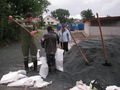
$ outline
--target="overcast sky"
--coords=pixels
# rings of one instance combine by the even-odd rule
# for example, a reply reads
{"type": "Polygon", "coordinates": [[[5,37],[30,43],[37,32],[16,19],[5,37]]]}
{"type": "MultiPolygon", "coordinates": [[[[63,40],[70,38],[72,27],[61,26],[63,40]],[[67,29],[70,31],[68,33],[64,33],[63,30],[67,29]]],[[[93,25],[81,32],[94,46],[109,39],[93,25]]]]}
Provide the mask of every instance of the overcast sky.
{"type": "Polygon", "coordinates": [[[82,10],[92,9],[94,15],[96,15],[96,13],[98,13],[100,17],[104,17],[108,15],[111,16],[120,16],[120,0],[48,0],[51,4],[52,5],[48,6],[49,12],[46,14],[43,15],[50,15],[51,10],[52,11],[60,8],[69,10],[71,16],[75,18],[79,18],[79,19],[81,18],[80,13],[82,10]]]}

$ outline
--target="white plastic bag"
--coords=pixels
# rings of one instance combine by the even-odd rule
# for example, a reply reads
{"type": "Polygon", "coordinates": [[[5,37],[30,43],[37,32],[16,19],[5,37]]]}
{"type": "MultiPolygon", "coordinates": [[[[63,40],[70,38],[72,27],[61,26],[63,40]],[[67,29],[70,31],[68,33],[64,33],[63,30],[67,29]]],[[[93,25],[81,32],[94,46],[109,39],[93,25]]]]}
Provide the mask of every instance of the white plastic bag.
{"type": "Polygon", "coordinates": [[[76,86],[75,86],[69,90],[91,90],[90,87],[83,83],[81,79],[80,81],[78,81],[76,82],[76,86]]]}
{"type": "Polygon", "coordinates": [[[7,86],[11,87],[14,86],[24,86],[24,84],[28,79],[28,77],[27,77],[25,78],[24,78],[14,82],[8,84],[7,86]]]}
{"type": "Polygon", "coordinates": [[[120,87],[118,87],[114,85],[112,86],[108,86],[107,85],[106,90],[120,90],[120,87]]]}
{"type": "Polygon", "coordinates": [[[35,76],[33,76],[21,79],[15,82],[9,84],[6,86],[24,86],[31,87],[40,88],[48,85],[52,83],[44,81],[43,80],[41,77],[42,76],[37,75],[35,76]]]}
{"type": "Polygon", "coordinates": [[[64,71],[63,68],[63,54],[64,50],[59,48],[58,47],[55,55],[56,63],[56,69],[60,71],[64,71]]]}
{"type": "Polygon", "coordinates": [[[40,59],[42,62],[42,64],[40,68],[39,75],[44,78],[46,78],[48,74],[48,67],[47,62],[45,57],[41,57],[40,59]]]}
{"type": "Polygon", "coordinates": [[[37,75],[36,76],[32,76],[28,78],[28,80],[23,83],[25,85],[23,86],[28,86],[29,87],[34,86],[35,82],[42,82],[44,80],[40,77],[42,76],[37,75]]]}
{"type": "Polygon", "coordinates": [[[40,61],[40,49],[38,49],[37,52],[37,60],[40,61]]]}
{"type": "Polygon", "coordinates": [[[52,81],[48,82],[44,81],[40,82],[36,81],[38,82],[35,82],[34,87],[36,88],[40,88],[48,86],[50,84],[52,84],[52,81]]]}
{"type": "MultiPolygon", "coordinates": [[[[40,59],[40,49],[38,49],[37,52],[37,64],[39,67],[42,63],[40,59]]],[[[28,64],[28,67],[33,67],[33,62],[32,62],[28,64]]]]}
{"type": "MultiPolygon", "coordinates": [[[[42,63],[41,61],[37,61],[37,65],[39,66],[43,64],[42,63]]],[[[33,62],[32,62],[28,64],[28,67],[33,67],[33,62]]]]}
{"type": "Polygon", "coordinates": [[[7,74],[3,75],[0,81],[0,84],[8,84],[8,83],[16,81],[22,78],[25,78],[26,76],[26,71],[24,70],[19,70],[14,72],[10,72],[7,74]]]}

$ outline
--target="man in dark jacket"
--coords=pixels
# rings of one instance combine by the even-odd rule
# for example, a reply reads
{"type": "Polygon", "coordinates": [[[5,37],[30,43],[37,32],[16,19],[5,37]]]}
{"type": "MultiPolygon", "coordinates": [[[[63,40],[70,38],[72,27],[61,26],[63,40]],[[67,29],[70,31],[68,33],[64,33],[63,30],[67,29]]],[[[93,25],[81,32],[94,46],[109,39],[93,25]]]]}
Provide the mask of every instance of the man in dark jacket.
{"type": "Polygon", "coordinates": [[[58,35],[54,32],[51,26],[50,26],[47,28],[48,34],[45,34],[42,39],[41,44],[42,46],[45,50],[46,54],[47,62],[49,69],[49,71],[55,71],[56,68],[55,63],[55,55],[57,48],[57,41],[59,44],[59,39],[58,35]]]}

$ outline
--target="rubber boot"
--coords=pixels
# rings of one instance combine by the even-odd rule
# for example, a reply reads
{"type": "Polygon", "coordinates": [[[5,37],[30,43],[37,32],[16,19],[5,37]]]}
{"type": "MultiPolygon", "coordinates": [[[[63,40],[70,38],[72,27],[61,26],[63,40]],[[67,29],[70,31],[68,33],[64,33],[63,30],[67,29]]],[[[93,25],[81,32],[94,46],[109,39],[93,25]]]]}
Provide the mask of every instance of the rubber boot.
{"type": "Polygon", "coordinates": [[[50,66],[51,72],[55,72],[56,70],[55,66],[51,66],[51,68],[50,66]]]}
{"type": "Polygon", "coordinates": [[[29,71],[28,62],[29,61],[24,61],[24,66],[26,71],[28,72],[29,71]]]}
{"type": "Polygon", "coordinates": [[[51,74],[51,67],[49,67],[49,71],[51,74]]]}
{"type": "Polygon", "coordinates": [[[33,63],[34,67],[34,71],[37,71],[37,61],[34,61],[33,63]]]}

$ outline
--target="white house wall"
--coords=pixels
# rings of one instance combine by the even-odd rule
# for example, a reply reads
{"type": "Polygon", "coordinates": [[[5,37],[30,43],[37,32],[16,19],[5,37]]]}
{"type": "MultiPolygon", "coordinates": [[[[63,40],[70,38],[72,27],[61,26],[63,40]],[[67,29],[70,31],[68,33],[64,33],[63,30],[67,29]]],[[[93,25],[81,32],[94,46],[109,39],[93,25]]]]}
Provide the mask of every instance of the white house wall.
{"type": "MultiPolygon", "coordinates": [[[[120,27],[115,26],[117,27],[109,27],[103,26],[105,27],[101,27],[103,34],[104,35],[120,35],[120,27]]],[[[97,26],[90,26],[88,31],[88,29],[86,29],[86,33],[90,32],[89,33],[90,37],[92,35],[100,35],[99,27],[97,26]]],[[[88,27],[87,26],[87,28],[88,28],[88,27]]]]}
{"type": "Polygon", "coordinates": [[[48,24],[52,24],[53,21],[53,25],[56,25],[60,23],[60,22],[50,17],[46,17],[44,20],[45,24],[48,25],[48,24]],[[48,18],[49,18],[49,19],[48,20],[48,18]]]}
{"type": "Polygon", "coordinates": [[[86,22],[84,26],[84,30],[87,35],[89,36],[90,24],[90,22],[86,22]]]}

